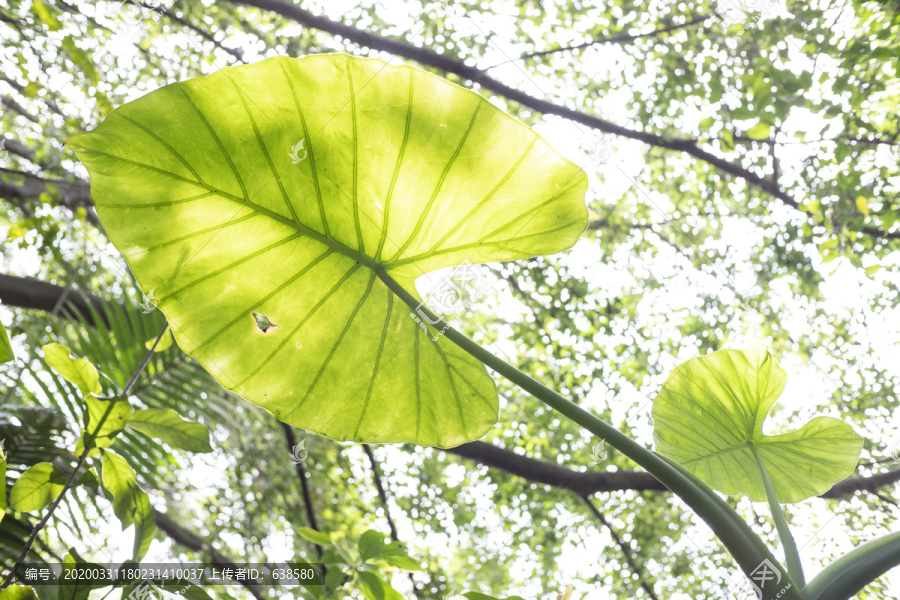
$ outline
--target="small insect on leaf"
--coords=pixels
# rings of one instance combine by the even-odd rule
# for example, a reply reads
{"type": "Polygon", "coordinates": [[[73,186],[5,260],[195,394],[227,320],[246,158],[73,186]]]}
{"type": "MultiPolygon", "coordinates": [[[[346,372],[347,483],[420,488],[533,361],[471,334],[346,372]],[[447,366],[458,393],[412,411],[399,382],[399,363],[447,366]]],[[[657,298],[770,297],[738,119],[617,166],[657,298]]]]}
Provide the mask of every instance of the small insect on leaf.
{"type": "Polygon", "coordinates": [[[252,317],[254,318],[257,329],[264,334],[280,328],[280,326],[271,321],[267,316],[255,312],[251,312],[252,317]]]}

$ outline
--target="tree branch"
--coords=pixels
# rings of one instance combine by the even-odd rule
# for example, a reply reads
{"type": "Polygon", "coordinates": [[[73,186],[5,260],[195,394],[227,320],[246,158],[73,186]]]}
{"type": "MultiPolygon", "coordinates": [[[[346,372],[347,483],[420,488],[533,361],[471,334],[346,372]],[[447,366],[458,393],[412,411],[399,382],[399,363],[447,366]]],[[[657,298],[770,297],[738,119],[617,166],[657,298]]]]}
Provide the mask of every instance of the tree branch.
{"type": "Polygon", "coordinates": [[[393,541],[399,542],[396,528],[390,513],[387,496],[383,485],[377,463],[370,445],[368,444],[362,444],[364,451],[368,457],[373,475],[374,483],[381,503],[384,509],[386,518],[388,522],[390,531],[390,536],[393,541]]]}
{"type": "MultiPolygon", "coordinates": [[[[0,274],[0,302],[7,305],[40,310],[47,312],[52,312],[66,289],[62,286],[30,278],[25,278],[0,274]]],[[[63,317],[82,319],[91,325],[95,325],[94,314],[92,310],[103,316],[104,303],[100,298],[74,289],[70,289],[60,310],[63,317]]]]}
{"type": "Polygon", "coordinates": [[[35,116],[30,113],[13,99],[5,96],[0,99],[0,105],[5,106],[24,117],[28,120],[36,124],[41,123],[35,116]]]}
{"type": "MultiPolygon", "coordinates": [[[[213,565],[236,569],[237,565],[219,552],[209,543],[195,534],[183,528],[174,522],[167,514],[154,509],[155,520],[158,528],[163,531],[177,543],[193,551],[201,552],[205,551],[209,553],[213,565]]],[[[258,600],[264,600],[265,594],[261,586],[251,580],[241,580],[242,585],[258,600]]]]}
{"type": "Polygon", "coordinates": [[[556,53],[571,51],[593,46],[618,43],[627,43],[643,38],[650,37],[654,37],[701,23],[711,18],[714,15],[702,15],[687,22],[680,24],[674,24],[645,33],[633,35],[622,35],[605,38],[601,38],[580,44],[524,54],[513,60],[504,62],[489,68],[492,69],[511,62],[530,58],[547,56],[556,53]]]}
{"type": "MultiPolygon", "coordinates": [[[[229,54],[242,64],[246,64],[244,63],[242,50],[229,48],[218,41],[209,33],[200,27],[196,26],[179,16],[169,9],[164,9],[160,12],[172,21],[180,25],[193,31],[207,41],[212,43],[216,47],[229,54]]],[[[144,4],[144,6],[153,9],[154,7],[144,4]]]]}
{"type": "MultiPolygon", "coordinates": [[[[25,88],[22,85],[5,75],[0,74],[0,79],[9,85],[18,92],[24,96],[27,96],[25,88]]],[[[65,115],[54,101],[46,99],[41,100],[45,103],[48,108],[61,117],[65,118],[65,115]]]]}
{"type": "Polygon", "coordinates": [[[87,182],[44,179],[29,173],[7,169],[0,169],[0,172],[24,178],[23,184],[19,185],[0,179],[0,198],[23,200],[30,200],[38,198],[42,193],[50,193],[48,186],[52,186],[58,192],[60,205],[74,211],[81,207],[86,208],[88,221],[95,225],[100,226],[99,219],[94,210],[90,195],[90,186],[87,182]]]}

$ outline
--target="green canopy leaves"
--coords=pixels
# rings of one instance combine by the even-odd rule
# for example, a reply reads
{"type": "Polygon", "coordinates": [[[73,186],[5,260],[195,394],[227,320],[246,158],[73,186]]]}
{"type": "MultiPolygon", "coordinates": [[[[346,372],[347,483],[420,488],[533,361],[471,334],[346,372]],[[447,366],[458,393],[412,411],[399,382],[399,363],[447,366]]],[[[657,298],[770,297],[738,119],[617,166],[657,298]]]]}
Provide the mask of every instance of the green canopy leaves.
{"type": "Polygon", "coordinates": [[[177,342],[227,388],[264,407],[283,421],[339,440],[407,442],[448,447],[481,437],[495,422],[499,403],[495,387],[482,365],[442,337],[431,325],[414,319],[385,282],[395,280],[415,296],[414,279],[425,272],[462,263],[506,260],[560,251],[574,244],[587,224],[585,173],[558,155],[530,129],[502,113],[478,95],[418,69],[389,66],[379,60],[327,54],[298,60],[278,58],[166,87],[115,110],[95,131],[68,140],[91,173],[92,197],[109,236],[169,320],[177,342]]]}
{"type": "Polygon", "coordinates": [[[797,502],[825,492],[836,482],[848,476],[856,466],[863,441],[848,424],[833,418],[817,417],[795,432],[771,436],[763,434],[763,422],[785,387],[787,375],[763,345],[755,345],[743,351],[723,350],[690,360],[679,366],[666,382],[653,403],[654,437],[658,451],[686,467],[714,489],[730,495],[748,495],[755,501],[766,501],[766,494],[754,453],[762,458],[780,502],[797,502]]]}
{"type": "Polygon", "coordinates": [[[7,332],[4,326],[0,323],[0,364],[13,361],[15,358],[7,332]]]}

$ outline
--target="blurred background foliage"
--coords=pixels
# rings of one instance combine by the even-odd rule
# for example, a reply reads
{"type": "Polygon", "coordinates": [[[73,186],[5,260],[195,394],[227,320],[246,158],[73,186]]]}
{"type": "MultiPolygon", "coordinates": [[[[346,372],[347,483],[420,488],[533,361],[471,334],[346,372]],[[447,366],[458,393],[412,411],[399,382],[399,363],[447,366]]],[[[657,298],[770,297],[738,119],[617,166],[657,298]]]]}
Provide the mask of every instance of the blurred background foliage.
{"type": "MultiPolygon", "coordinates": [[[[92,320],[9,300],[23,295],[22,279],[0,280],[3,321],[10,331],[19,361],[1,369],[1,432],[30,442],[9,452],[9,479],[49,454],[70,465],[72,456],[53,449],[74,441],[81,423],[70,385],[47,376],[39,350],[48,340],[60,340],[116,381],[127,379],[163,322],[159,312],[141,312],[141,292],[92,213],[86,173],[63,143],[71,134],[96,126],[113,108],[161,86],[271,56],[342,52],[417,65],[475,90],[532,127],[590,174],[591,226],[573,252],[485,267],[493,293],[472,303],[460,327],[525,370],[650,446],[650,402],[674,365],[697,355],[762,339],[791,373],[791,383],[769,428],[778,430],[804,423],[813,413],[843,417],[868,439],[856,477],[887,473],[886,484],[835,499],[816,499],[790,511],[808,571],[862,541],[897,527],[898,438],[900,187],[900,14],[892,0],[735,3],[744,19],[721,18],[727,6],[676,0],[592,2],[552,0],[303,2],[297,14],[285,0],[147,2],[143,5],[75,0],[3,0],[0,6],[1,187],[2,274],[42,282],[104,300],[92,320]],[[338,35],[303,14],[322,16],[410,49],[399,56],[376,49],[358,34],[338,35]],[[591,115],[620,129],[589,124],[497,91],[497,82],[572,114],[591,115]]],[[[404,445],[365,448],[294,431],[305,443],[310,505],[321,529],[348,541],[372,526],[396,535],[427,568],[409,579],[396,573],[394,585],[408,597],[450,598],[467,589],[551,599],[570,584],[582,598],[729,598],[741,577],[712,533],[667,492],[626,489],[596,493],[589,500],[443,451],[404,445]]],[[[113,448],[129,459],[156,509],[204,542],[193,548],[161,530],[150,555],[161,560],[209,558],[213,549],[236,561],[316,557],[314,545],[293,531],[310,525],[306,503],[282,428],[271,416],[225,391],[175,346],[157,354],[134,394],[136,406],[172,408],[212,429],[215,453],[192,457],[124,434],[113,448]]],[[[613,450],[597,465],[595,441],[502,380],[501,421],[483,441],[576,471],[632,471],[636,467],[613,450]]],[[[71,495],[34,551],[46,558],[74,544],[84,556],[106,563],[121,545],[106,502],[83,490],[71,495]]],[[[11,513],[3,522],[0,553],[6,562],[36,516],[11,513]]],[[[743,499],[735,504],[758,530],[775,539],[765,512],[743,499]]],[[[860,598],[900,598],[888,576],[861,593],[860,598]]],[[[211,591],[219,597],[250,597],[247,589],[211,591]]]]}

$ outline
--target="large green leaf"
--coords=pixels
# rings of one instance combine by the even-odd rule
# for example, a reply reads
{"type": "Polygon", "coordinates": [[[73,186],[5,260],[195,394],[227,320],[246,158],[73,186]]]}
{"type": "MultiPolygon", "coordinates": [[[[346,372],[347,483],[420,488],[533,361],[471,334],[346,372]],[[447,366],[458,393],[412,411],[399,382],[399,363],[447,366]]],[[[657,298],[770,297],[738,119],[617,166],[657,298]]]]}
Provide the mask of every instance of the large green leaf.
{"type": "Polygon", "coordinates": [[[754,448],[763,460],[780,502],[796,502],[826,492],[834,483],[851,474],[857,463],[863,441],[847,423],[828,417],[817,417],[798,430],[781,435],[764,435],[763,425],[768,413],[783,391],[787,380],[786,373],[763,345],[755,345],[743,351],[723,350],[690,360],[678,367],[665,383],[653,403],[654,434],[657,450],[691,470],[710,487],[730,495],[748,495],[755,501],[766,501],[765,489],[754,454],[754,448]]]}
{"type": "Polygon", "coordinates": [[[92,196],[105,228],[145,289],[168,318],[177,342],[229,389],[266,408],[283,421],[340,440],[407,442],[448,447],[481,437],[495,422],[499,403],[495,387],[483,366],[425,323],[421,325],[385,282],[394,280],[415,296],[414,278],[454,264],[507,260],[561,251],[575,242],[587,224],[585,173],[560,156],[530,129],[499,111],[480,96],[423,71],[343,54],[294,59],[276,58],[163,88],[112,112],[96,130],[68,140],[91,173],[92,196]]]}

